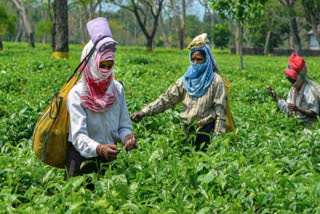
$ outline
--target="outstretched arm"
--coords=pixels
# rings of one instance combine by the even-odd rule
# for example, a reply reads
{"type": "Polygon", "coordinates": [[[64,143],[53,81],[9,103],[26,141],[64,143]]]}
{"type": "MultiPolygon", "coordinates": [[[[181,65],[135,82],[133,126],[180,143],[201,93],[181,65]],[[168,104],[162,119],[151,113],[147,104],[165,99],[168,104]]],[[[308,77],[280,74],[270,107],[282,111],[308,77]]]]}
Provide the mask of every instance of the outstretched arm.
{"type": "Polygon", "coordinates": [[[142,110],[138,112],[134,112],[131,116],[131,120],[135,121],[133,122],[138,122],[142,120],[144,116],[153,115],[163,112],[170,108],[172,108],[175,106],[182,100],[183,96],[183,87],[182,82],[180,79],[177,81],[169,87],[165,93],[159,96],[156,100],[145,106],[142,110]]]}
{"type": "MultiPolygon", "coordinates": [[[[274,98],[275,102],[276,101],[281,112],[285,113],[290,116],[292,113],[292,112],[289,108],[288,103],[277,95],[277,94],[273,88],[269,86],[268,88],[267,86],[267,93],[274,98]]],[[[290,94],[289,92],[289,98],[290,96],[291,92],[290,94]]]]}

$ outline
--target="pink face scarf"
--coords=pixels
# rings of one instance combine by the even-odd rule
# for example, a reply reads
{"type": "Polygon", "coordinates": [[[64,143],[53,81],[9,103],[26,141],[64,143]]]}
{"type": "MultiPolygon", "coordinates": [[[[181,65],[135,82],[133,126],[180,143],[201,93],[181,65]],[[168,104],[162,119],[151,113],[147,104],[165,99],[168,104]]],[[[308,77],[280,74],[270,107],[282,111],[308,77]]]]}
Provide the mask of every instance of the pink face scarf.
{"type": "Polygon", "coordinates": [[[116,91],[113,80],[113,68],[108,69],[104,69],[99,67],[101,61],[110,60],[114,60],[114,53],[112,49],[108,49],[102,52],[95,51],[89,61],[83,72],[83,81],[82,79],[83,89],[81,95],[81,101],[84,106],[89,109],[96,112],[102,112],[106,111],[112,107],[116,100],[116,91]]]}

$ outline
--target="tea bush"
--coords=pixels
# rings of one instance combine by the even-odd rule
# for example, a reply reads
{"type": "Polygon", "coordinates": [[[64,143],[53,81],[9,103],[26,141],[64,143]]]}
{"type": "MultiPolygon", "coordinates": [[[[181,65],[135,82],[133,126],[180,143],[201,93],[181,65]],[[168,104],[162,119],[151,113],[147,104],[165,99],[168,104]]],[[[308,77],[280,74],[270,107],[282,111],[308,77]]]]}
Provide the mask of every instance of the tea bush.
{"type": "MultiPolygon", "coordinates": [[[[31,147],[32,132],[36,121],[54,94],[63,84],[78,64],[83,45],[70,45],[70,60],[52,60],[50,46],[38,44],[33,50],[27,44],[4,42],[4,49],[0,54],[0,165],[0,213],[193,213],[320,213],[320,138],[319,123],[314,124],[316,128],[313,132],[305,129],[294,120],[279,112],[275,103],[266,93],[265,87],[272,85],[281,97],[286,97],[290,86],[283,73],[288,57],[265,56],[244,56],[244,70],[239,71],[239,57],[229,54],[225,51],[214,50],[216,61],[223,76],[232,82],[231,95],[232,110],[237,129],[234,133],[226,133],[218,138],[214,138],[207,152],[195,152],[191,146],[182,144],[184,135],[178,113],[182,109],[182,105],[153,117],[147,117],[139,123],[133,125],[140,144],[138,149],[128,152],[123,150],[103,175],[92,174],[63,181],[64,171],[43,165],[35,156],[31,147]],[[85,188],[87,179],[91,179],[97,188],[92,192],[85,188]]],[[[128,108],[131,113],[139,110],[166,90],[168,86],[181,77],[189,64],[187,50],[157,48],[153,53],[146,53],[143,47],[119,47],[116,53],[115,77],[124,84],[128,108]]],[[[314,79],[319,80],[319,57],[306,57],[309,73],[314,79]]]]}

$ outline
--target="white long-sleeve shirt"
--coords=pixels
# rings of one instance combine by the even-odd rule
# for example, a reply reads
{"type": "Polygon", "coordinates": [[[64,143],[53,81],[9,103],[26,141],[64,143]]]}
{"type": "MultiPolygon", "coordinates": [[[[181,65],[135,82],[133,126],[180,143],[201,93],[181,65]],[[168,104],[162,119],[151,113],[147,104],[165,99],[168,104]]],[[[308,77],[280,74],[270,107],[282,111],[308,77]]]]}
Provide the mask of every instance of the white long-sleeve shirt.
{"type": "Polygon", "coordinates": [[[73,143],[74,147],[79,151],[81,155],[87,158],[96,157],[96,147],[100,144],[114,144],[118,142],[124,143],[124,140],[127,135],[132,133],[132,126],[127,106],[123,86],[118,81],[114,80],[115,82],[117,100],[110,109],[105,112],[95,112],[86,108],[81,104],[80,95],[82,88],[81,82],[78,82],[71,90],[68,95],[67,102],[67,106],[70,117],[70,124],[68,140],[73,143]]]}
{"type": "MultiPolygon", "coordinates": [[[[305,110],[311,110],[317,114],[319,114],[319,104],[318,100],[312,92],[309,84],[306,84],[303,91],[299,91],[296,96],[295,104],[305,110]]],[[[282,99],[278,100],[278,105],[281,111],[289,115],[290,113],[288,106],[288,103],[292,103],[294,88],[295,87],[291,87],[286,101],[282,99]]],[[[305,115],[299,112],[296,112],[296,116],[301,122],[306,124],[310,124],[316,121],[318,119],[314,118],[309,118],[305,115]]]]}

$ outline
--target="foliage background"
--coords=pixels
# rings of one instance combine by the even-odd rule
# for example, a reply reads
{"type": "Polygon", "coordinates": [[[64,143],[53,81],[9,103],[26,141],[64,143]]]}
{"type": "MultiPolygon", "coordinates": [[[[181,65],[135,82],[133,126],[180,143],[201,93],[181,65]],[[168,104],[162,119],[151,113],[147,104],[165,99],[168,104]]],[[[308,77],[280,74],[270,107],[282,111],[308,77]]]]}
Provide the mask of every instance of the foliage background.
{"type": "MultiPolygon", "coordinates": [[[[35,156],[31,147],[31,138],[35,122],[48,103],[52,95],[60,88],[79,62],[80,54],[83,47],[79,45],[70,45],[70,60],[51,60],[50,46],[38,44],[34,49],[27,48],[29,44],[5,42],[6,49],[0,53],[0,213],[83,213],[87,212],[102,213],[198,213],[219,212],[276,213],[320,213],[320,138],[319,123],[314,131],[310,132],[299,125],[294,118],[289,118],[278,111],[276,104],[266,93],[265,88],[269,85],[273,86],[281,97],[286,97],[290,86],[283,76],[283,70],[287,63],[287,57],[261,56],[245,56],[245,70],[239,71],[238,56],[232,55],[225,51],[213,50],[218,65],[224,77],[231,81],[232,110],[237,128],[236,133],[227,133],[213,140],[207,153],[196,152],[188,145],[182,145],[183,135],[182,124],[178,116],[180,106],[154,117],[147,117],[141,122],[134,125],[134,130],[138,137],[140,145],[138,149],[127,153],[122,151],[103,177],[94,174],[63,181],[64,171],[43,165],[35,156]],[[96,187],[93,193],[85,188],[87,178],[91,178],[96,187]]],[[[125,86],[127,104],[131,113],[136,111],[165,91],[167,87],[183,74],[189,64],[187,50],[158,48],[152,53],[146,53],[144,48],[119,46],[116,53],[116,76],[125,86]]],[[[317,64],[320,58],[306,57],[309,73],[314,79],[320,80],[317,64]]]]}
{"type": "MultiPolygon", "coordinates": [[[[314,5],[312,12],[304,9],[303,4],[304,1],[290,1],[293,5],[295,16],[290,18],[289,8],[279,3],[283,0],[253,1],[236,0],[230,5],[230,1],[226,1],[220,6],[229,5],[232,9],[230,13],[235,12],[240,8],[232,7],[236,5],[242,5],[244,9],[248,9],[258,2],[265,2],[264,14],[260,16],[256,16],[253,21],[246,23],[244,31],[244,48],[264,48],[268,40],[268,35],[270,32],[270,48],[293,49],[294,46],[290,32],[289,23],[291,19],[296,19],[298,28],[296,32],[300,39],[302,49],[309,49],[311,24],[310,15],[315,14],[319,14],[318,0],[307,0],[312,5],[314,5]]],[[[112,32],[119,44],[126,45],[145,45],[146,40],[141,30],[133,13],[125,9],[117,7],[108,0],[68,0],[68,11],[69,43],[74,44],[79,44],[85,42],[90,38],[84,25],[94,17],[103,16],[109,19],[112,32]],[[100,5],[93,10],[92,9],[93,5],[100,5]]],[[[221,19],[221,14],[216,9],[212,9],[212,2],[220,2],[215,0],[186,0],[186,13],[184,39],[184,45],[186,45],[197,35],[203,32],[207,32],[211,42],[220,48],[224,47],[233,48],[236,42],[236,29],[234,21],[221,19]]],[[[53,13],[51,4],[55,1],[30,0],[20,1],[24,3],[24,6],[27,12],[27,17],[35,34],[35,38],[36,42],[51,43],[51,37],[52,17],[53,13]]],[[[28,33],[24,32],[20,35],[19,32],[20,14],[12,0],[1,0],[0,6],[0,40],[7,41],[28,41],[28,33]]],[[[163,21],[163,27],[159,24],[154,43],[154,47],[163,47],[167,45],[173,47],[177,47],[178,36],[175,30],[175,19],[172,6],[169,1],[165,1],[164,8],[161,14],[163,21]],[[168,40],[166,45],[164,34],[168,40]]],[[[181,0],[173,0],[181,16],[181,0]]],[[[314,21],[319,21],[316,15],[314,21]]],[[[115,1],[119,3],[128,1],[115,1]]],[[[152,19],[149,15],[146,19],[152,19]]]]}

